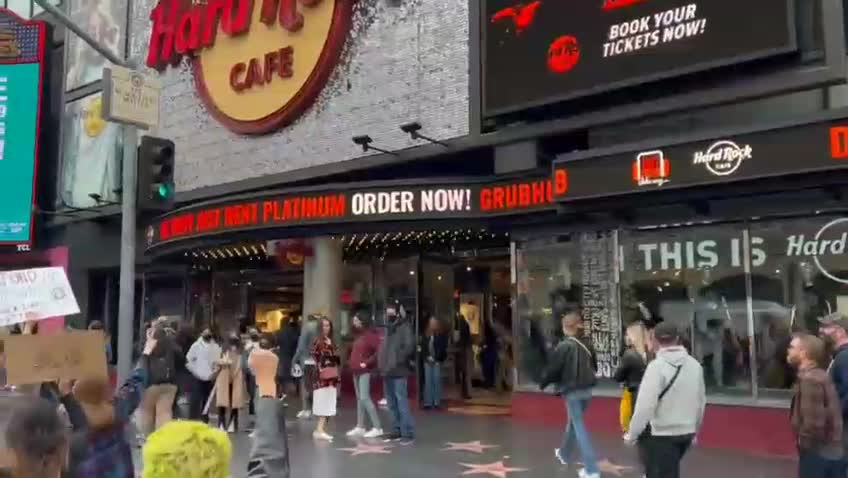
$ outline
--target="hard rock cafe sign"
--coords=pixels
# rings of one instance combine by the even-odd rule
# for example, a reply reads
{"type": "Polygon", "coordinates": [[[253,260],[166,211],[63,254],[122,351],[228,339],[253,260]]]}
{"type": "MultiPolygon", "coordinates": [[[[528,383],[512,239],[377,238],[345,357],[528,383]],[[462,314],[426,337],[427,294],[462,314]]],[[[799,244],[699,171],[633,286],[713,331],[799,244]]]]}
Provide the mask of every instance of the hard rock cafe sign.
{"type": "Polygon", "coordinates": [[[338,61],[350,28],[352,0],[161,0],[150,14],[152,25],[147,65],[160,71],[179,62],[183,56],[190,57],[197,89],[209,112],[230,130],[244,134],[262,134],[284,127],[299,117],[312,103],[323,88],[338,61]]]}

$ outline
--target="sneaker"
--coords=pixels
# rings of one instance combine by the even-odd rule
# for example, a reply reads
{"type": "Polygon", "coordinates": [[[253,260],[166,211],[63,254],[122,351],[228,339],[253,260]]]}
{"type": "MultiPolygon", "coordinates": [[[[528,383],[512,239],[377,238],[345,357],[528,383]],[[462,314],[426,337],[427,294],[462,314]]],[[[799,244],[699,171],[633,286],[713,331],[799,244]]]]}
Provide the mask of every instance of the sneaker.
{"type": "Polygon", "coordinates": [[[585,468],[578,470],[578,477],[581,478],[600,478],[600,474],[598,473],[588,473],[585,468]]]}
{"type": "Polygon", "coordinates": [[[333,442],[333,437],[326,433],[317,432],[317,431],[313,433],[313,438],[320,440],[324,440],[329,442],[333,442]]]}
{"type": "Polygon", "coordinates": [[[355,437],[364,435],[367,431],[363,428],[357,426],[346,433],[346,436],[351,437],[355,437]]]}
{"type": "Polygon", "coordinates": [[[401,433],[394,432],[386,434],[385,434],[381,437],[384,443],[387,443],[397,441],[401,439],[403,437],[399,434],[401,433]]]}
{"type": "Polygon", "coordinates": [[[305,410],[302,410],[297,413],[296,418],[299,419],[303,418],[304,414],[305,414],[305,410]]]}
{"type": "Polygon", "coordinates": [[[230,424],[227,430],[228,433],[235,433],[236,431],[235,427],[233,423],[230,423],[230,424]]]}
{"type": "Polygon", "coordinates": [[[298,417],[298,418],[305,419],[310,419],[312,415],[312,412],[308,410],[307,410],[300,412],[303,414],[298,417]]]}
{"type": "Polygon", "coordinates": [[[387,408],[388,406],[388,404],[387,399],[384,398],[378,401],[378,406],[382,408],[387,408]]]}
{"type": "Polygon", "coordinates": [[[568,463],[561,453],[561,449],[559,448],[554,449],[554,454],[556,458],[560,463],[560,464],[564,466],[568,466],[568,463]]]}
{"type": "Polygon", "coordinates": [[[399,443],[402,446],[410,446],[414,444],[416,439],[412,438],[402,438],[399,443]]]}
{"type": "Polygon", "coordinates": [[[373,428],[369,431],[367,432],[362,436],[365,438],[377,438],[382,436],[383,434],[383,430],[379,428],[373,428]]]}

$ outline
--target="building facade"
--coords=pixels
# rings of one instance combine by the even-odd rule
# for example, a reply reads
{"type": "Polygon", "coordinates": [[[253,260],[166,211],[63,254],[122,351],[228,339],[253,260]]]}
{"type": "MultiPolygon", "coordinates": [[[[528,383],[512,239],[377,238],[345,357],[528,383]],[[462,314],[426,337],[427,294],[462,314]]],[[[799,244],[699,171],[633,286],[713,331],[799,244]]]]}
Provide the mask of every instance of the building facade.
{"type": "MultiPolygon", "coordinates": [[[[421,331],[432,315],[455,329],[465,319],[474,338],[474,394],[509,403],[513,417],[548,421],[563,414],[560,400],[536,385],[547,348],[557,341],[559,315],[569,307],[581,307],[600,358],[599,404],[590,415],[591,424],[617,434],[618,387],[611,379],[624,344],[624,328],[632,321],[674,321],[686,332],[688,347],[705,366],[710,406],[701,444],[774,454],[793,454],[794,444],[785,416],[792,373],[785,361],[785,346],[793,330],[815,331],[818,315],[848,309],[844,293],[846,112],[844,11],[841,0],[811,2],[624,0],[589,3],[567,14],[554,4],[513,5],[507,0],[466,1],[318,0],[295,2],[216,0],[189,6],[172,0],[142,1],[96,16],[125,27],[121,38],[104,35],[163,81],[160,125],[149,134],[173,139],[177,152],[177,210],[140,219],[139,312],[141,320],[164,314],[225,332],[253,325],[272,332],[292,318],[322,311],[336,321],[343,339],[349,337],[351,317],[364,313],[381,324],[386,307],[396,303],[421,331]]],[[[111,316],[116,303],[117,224],[108,211],[115,199],[118,129],[86,115],[96,107],[95,63],[80,46],[63,81],[65,117],[58,197],[66,208],[103,207],[104,215],[54,221],[46,245],[69,245],[72,282],[84,291],[86,316],[111,316]]]]}

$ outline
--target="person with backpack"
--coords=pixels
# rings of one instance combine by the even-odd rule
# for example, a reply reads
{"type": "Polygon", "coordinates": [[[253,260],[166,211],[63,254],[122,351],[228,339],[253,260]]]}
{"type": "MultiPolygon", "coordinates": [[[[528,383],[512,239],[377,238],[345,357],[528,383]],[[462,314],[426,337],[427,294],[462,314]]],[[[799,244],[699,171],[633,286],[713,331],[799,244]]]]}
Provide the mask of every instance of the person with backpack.
{"type": "Polygon", "coordinates": [[[152,326],[154,338],[158,341],[156,347],[149,356],[149,385],[144,394],[139,412],[140,427],[143,435],[147,436],[173,419],[173,408],[177,393],[178,364],[182,364],[184,359],[175,339],[165,329],[165,321],[157,320],[152,326]]]}
{"type": "Polygon", "coordinates": [[[578,474],[580,478],[601,478],[595,453],[589,432],[585,425],[584,416],[592,397],[592,390],[596,383],[597,358],[589,339],[582,334],[583,320],[579,310],[572,309],[565,312],[562,318],[563,339],[554,350],[539,387],[544,390],[548,385],[555,384],[558,392],[564,399],[568,417],[565,433],[561,447],[554,450],[555,456],[562,465],[567,465],[575,450],[575,440],[579,448],[584,465],[578,474]]]}
{"type": "Polygon", "coordinates": [[[624,441],[631,446],[638,442],[641,455],[645,459],[646,478],[678,478],[680,474],[680,462],[695,438],[701,426],[706,404],[703,367],[681,344],[681,337],[676,325],[663,321],[655,328],[654,337],[658,349],[655,358],[648,364],[641,382],[629,430],[624,436],[624,441]]]}

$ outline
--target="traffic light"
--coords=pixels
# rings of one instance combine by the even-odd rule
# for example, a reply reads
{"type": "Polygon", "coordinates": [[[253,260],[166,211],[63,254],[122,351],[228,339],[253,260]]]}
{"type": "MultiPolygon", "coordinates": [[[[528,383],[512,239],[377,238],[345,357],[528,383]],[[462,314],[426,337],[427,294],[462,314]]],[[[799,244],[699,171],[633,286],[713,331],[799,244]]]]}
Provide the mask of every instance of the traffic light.
{"type": "Polygon", "coordinates": [[[166,139],[148,136],[143,136],[138,151],[137,206],[140,211],[149,210],[169,210],[174,208],[175,185],[174,180],[175,146],[173,142],[166,139]]]}

